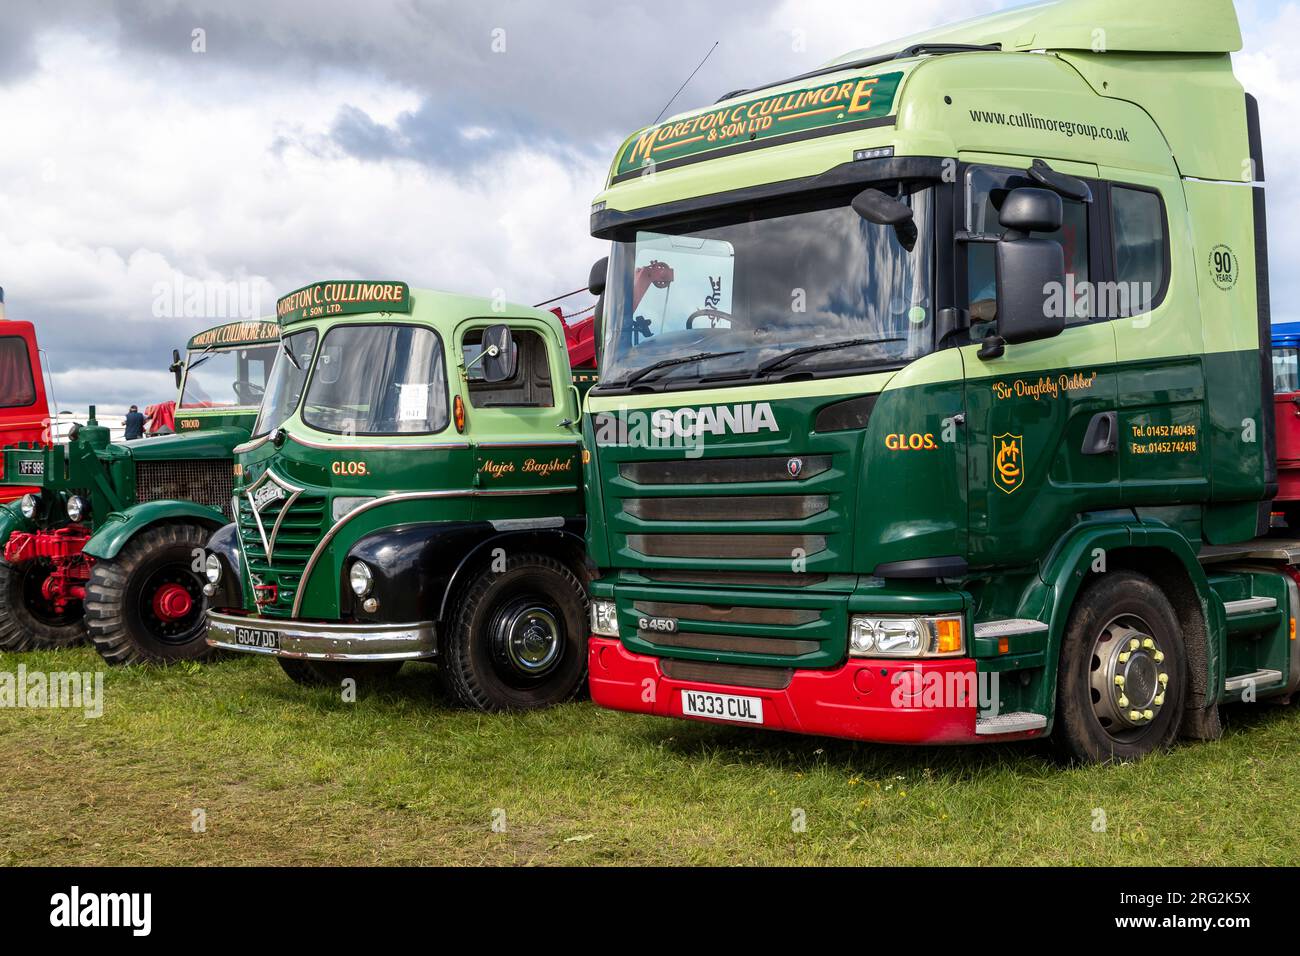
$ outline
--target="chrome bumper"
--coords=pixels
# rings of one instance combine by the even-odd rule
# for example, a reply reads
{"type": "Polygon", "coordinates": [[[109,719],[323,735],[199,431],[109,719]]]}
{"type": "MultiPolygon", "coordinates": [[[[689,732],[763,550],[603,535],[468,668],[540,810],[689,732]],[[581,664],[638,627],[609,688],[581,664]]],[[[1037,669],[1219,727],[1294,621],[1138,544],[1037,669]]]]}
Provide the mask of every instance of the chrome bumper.
{"type": "Polygon", "coordinates": [[[352,625],[308,622],[224,614],[213,610],[207,610],[208,627],[206,639],[209,646],[224,650],[308,660],[374,662],[433,658],[436,654],[436,631],[434,623],[352,625]]]}

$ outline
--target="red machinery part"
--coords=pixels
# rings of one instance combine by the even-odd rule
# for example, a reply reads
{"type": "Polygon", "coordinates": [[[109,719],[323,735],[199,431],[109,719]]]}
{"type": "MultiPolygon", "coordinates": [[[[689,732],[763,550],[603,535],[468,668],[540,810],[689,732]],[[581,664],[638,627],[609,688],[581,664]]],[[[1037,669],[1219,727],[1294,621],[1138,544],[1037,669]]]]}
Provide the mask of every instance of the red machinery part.
{"type": "Polygon", "coordinates": [[[52,531],[26,532],[13,532],[5,544],[4,558],[11,566],[42,559],[51,563],[50,573],[41,584],[42,596],[61,614],[69,602],[84,600],[86,584],[90,575],[93,559],[83,553],[91,535],[83,526],[74,525],[52,531]]]}

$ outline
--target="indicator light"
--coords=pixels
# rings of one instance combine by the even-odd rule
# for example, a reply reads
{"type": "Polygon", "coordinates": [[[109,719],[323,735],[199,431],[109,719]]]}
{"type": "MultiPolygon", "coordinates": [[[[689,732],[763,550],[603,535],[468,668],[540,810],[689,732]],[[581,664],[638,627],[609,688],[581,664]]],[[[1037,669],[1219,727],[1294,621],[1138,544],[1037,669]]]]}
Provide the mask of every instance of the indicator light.
{"type": "Polygon", "coordinates": [[[466,425],[466,415],[465,406],[461,396],[456,395],[453,405],[454,420],[456,428],[459,433],[464,433],[466,425]]]}

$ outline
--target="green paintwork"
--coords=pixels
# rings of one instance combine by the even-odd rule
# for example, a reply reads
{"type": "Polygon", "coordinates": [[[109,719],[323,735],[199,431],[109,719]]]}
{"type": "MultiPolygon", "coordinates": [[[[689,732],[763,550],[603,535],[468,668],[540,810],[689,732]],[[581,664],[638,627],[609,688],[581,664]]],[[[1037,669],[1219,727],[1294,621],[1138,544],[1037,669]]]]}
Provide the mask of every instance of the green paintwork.
{"type": "MultiPolygon", "coordinates": [[[[169,499],[157,500],[156,489],[140,489],[137,465],[160,466],[191,461],[223,470],[233,469],[233,448],[247,441],[256,417],[256,409],[232,407],[226,408],[176,409],[177,433],[110,444],[108,430],[97,425],[92,407],[89,419],[75,440],[49,447],[13,446],[3,449],[5,479],[0,484],[40,484],[45,511],[32,529],[52,530],[68,525],[66,502],[71,495],[80,495],[91,504],[89,516],[80,523],[93,533],[86,552],[98,558],[113,558],[133,535],[151,524],[170,519],[191,519],[218,527],[225,519],[209,506],[169,499]],[[39,463],[42,475],[38,480],[22,474],[26,463],[39,463]]],[[[186,366],[207,351],[232,349],[275,342],[278,326],[267,320],[223,324],[197,334],[189,342],[186,366]]],[[[14,529],[0,520],[0,549],[14,529]]]]}
{"type": "MultiPolygon", "coordinates": [[[[1170,250],[1169,283],[1155,308],[1134,318],[1071,325],[1057,338],[1008,346],[1000,357],[979,358],[980,344],[944,348],[895,371],[779,383],[587,395],[584,418],[589,556],[601,571],[592,594],[616,600],[623,643],[640,653],[742,664],[830,668],[845,660],[849,612],[960,611],[967,616],[968,647],[981,669],[1016,674],[1002,683],[1003,709],[1053,715],[1056,664],[1072,604],[1099,551],[1190,588],[1205,634],[1192,694],[1197,702],[1220,699],[1225,678],[1267,666],[1288,673],[1284,591],[1277,573],[1227,568],[1208,578],[1196,556],[1202,547],[1252,539],[1267,488],[1255,260],[1254,219],[1244,94],[1227,56],[1242,44],[1229,0],[1134,4],[1112,0],[1039,4],[846,55],[842,64],[924,43],[1002,44],[1002,50],[904,58],[763,90],[770,97],[887,72],[900,74],[892,125],[725,153],[640,176],[625,175],[642,134],[634,134],[617,152],[596,210],[633,211],[740,189],[812,178],[853,161],[854,151],[893,147],[895,155],[951,158],[957,171],[979,164],[1024,169],[1039,157],[1066,174],[1158,190],[1164,201],[1170,250]],[[701,458],[829,459],[830,468],[814,475],[761,482],[635,485],[619,469],[630,462],[682,461],[682,449],[637,447],[600,440],[600,424],[607,415],[770,403],[777,431],[707,436],[701,458]],[[680,620],[681,630],[808,638],[817,648],[799,656],[683,650],[637,630],[636,601],[819,610],[820,619],[794,628],[680,620]],[[790,496],[826,496],[827,509],[806,518],[648,521],[628,513],[625,500],[646,497],[790,496]],[[884,581],[871,574],[882,563],[940,557],[964,558],[969,574],[946,582],[884,581]],[[639,552],[630,535],[722,535],[717,553],[672,558],[639,552]],[[813,428],[820,409],[866,395],[878,396],[866,428],[821,434],[813,428]],[[1007,650],[970,636],[973,623],[1015,617],[1046,621],[1049,631],[1015,639],[1007,650]],[[803,586],[689,583],[689,575],[720,571],[804,572],[816,582],[803,586]],[[746,556],[746,534],[808,535],[823,546],[796,558],[746,556]],[[1117,413],[1118,453],[1082,455],[1083,437],[1095,413],[1117,413]],[[1278,596],[1282,609],[1227,622],[1222,602],[1246,596],[1278,596]],[[1232,254],[1232,275],[1215,274],[1214,253],[1226,247],[1232,254]],[[686,579],[669,583],[646,576],[671,569],[686,579]],[[1100,28],[1108,52],[1096,52],[1100,28]]],[[[661,124],[685,135],[696,118],[756,99],[748,94],[661,124]]]]}
{"type": "Polygon", "coordinates": [[[408,315],[383,312],[345,314],[295,323],[294,329],[315,328],[322,342],[327,330],[341,325],[397,322],[430,328],[438,334],[449,376],[449,403],[459,396],[466,406],[466,431],[460,434],[452,421],[438,434],[348,437],[313,429],[297,410],[282,425],[286,438],[280,447],[261,435],[237,450],[241,479],[240,541],[245,555],[244,570],[260,584],[277,587],[277,602],[257,608],[246,580],[247,611],[278,618],[298,616],[315,620],[339,620],[346,555],[359,539],[379,530],[415,524],[566,518],[582,515],[580,436],[575,428],[562,424],[579,420],[577,391],[567,386],[570,376],[563,331],[554,315],[545,311],[427,290],[411,289],[408,315]],[[467,333],[501,323],[539,335],[547,348],[555,404],[548,407],[473,407],[461,344],[467,333]],[[289,509],[268,561],[250,510],[250,491],[266,481],[268,472],[280,482],[301,490],[289,509]],[[333,518],[338,498],[365,498],[368,507],[333,518]],[[306,583],[301,579],[314,554],[316,559],[306,583]]]}
{"type": "Polygon", "coordinates": [[[135,535],[149,526],[165,521],[187,521],[215,529],[226,523],[227,517],[223,512],[191,502],[176,500],[159,500],[135,505],[123,511],[111,512],[100,522],[83,550],[92,557],[106,560],[114,558],[135,535]]]}

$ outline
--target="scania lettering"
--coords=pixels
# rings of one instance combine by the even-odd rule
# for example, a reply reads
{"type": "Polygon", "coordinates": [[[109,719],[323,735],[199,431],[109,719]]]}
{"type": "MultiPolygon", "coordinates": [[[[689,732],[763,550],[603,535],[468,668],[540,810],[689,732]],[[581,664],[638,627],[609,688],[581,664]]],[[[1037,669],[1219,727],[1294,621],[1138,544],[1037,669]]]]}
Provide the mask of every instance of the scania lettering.
{"type": "Polygon", "coordinates": [[[593,234],[612,243],[588,285],[601,295],[600,384],[585,399],[587,546],[594,567],[589,683],[596,703],[615,709],[881,742],[968,743],[1053,738],[1084,762],[1140,757],[1182,738],[1215,738],[1222,704],[1291,696],[1300,684],[1298,540],[1266,536],[1276,487],[1262,150],[1258,111],[1231,69],[1242,39],[1231,0],[1067,0],[1028,6],[849,54],[811,73],[732,94],[715,105],[633,134],[620,149],[590,215],[593,234]],[[648,414],[656,433],[630,427],[648,414]]]}

